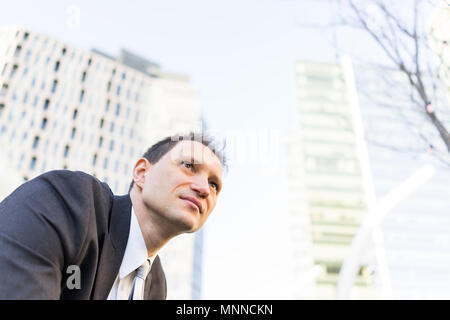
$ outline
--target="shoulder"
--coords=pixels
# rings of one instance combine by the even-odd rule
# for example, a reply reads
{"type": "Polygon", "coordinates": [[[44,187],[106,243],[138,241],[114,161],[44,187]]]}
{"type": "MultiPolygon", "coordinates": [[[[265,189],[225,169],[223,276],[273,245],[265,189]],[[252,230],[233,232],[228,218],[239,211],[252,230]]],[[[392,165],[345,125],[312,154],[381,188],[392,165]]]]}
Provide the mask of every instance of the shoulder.
{"type": "Polygon", "coordinates": [[[66,194],[70,194],[74,192],[76,194],[89,194],[98,193],[110,197],[112,196],[112,192],[107,184],[93,176],[81,171],[59,170],[53,170],[40,175],[29,181],[43,182],[57,192],[62,192],[66,194]]]}
{"type": "Polygon", "coordinates": [[[3,206],[5,210],[13,210],[6,205],[15,207],[19,205],[24,206],[47,216],[54,216],[60,219],[70,216],[74,217],[76,216],[84,220],[88,218],[92,213],[97,212],[108,213],[112,205],[114,195],[107,184],[88,174],[80,171],[58,170],[53,170],[40,175],[26,182],[20,186],[4,200],[3,206]],[[61,212],[67,213],[62,216],[61,212]]]}
{"type": "Polygon", "coordinates": [[[55,181],[62,180],[67,182],[67,180],[73,181],[84,182],[88,182],[88,181],[101,183],[97,178],[93,176],[81,171],[59,170],[54,170],[43,173],[35,178],[36,179],[41,179],[51,181],[55,181]]]}

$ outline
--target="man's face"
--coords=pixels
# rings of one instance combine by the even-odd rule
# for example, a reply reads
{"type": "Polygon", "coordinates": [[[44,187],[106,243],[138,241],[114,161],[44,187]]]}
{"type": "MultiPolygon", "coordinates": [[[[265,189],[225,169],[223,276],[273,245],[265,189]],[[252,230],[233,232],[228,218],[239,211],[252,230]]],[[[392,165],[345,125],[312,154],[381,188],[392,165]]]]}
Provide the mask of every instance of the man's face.
{"type": "Polygon", "coordinates": [[[221,188],[222,166],[216,155],[207,147],[200,142],[192,141],[180,141],[156,163],[148,166],[145,172],[142,190],[142,198],[145,206],[153,212],[160,218],[165,219],[177,233],[190,232],[195,232],[202,226],[214,208],[221,188]]]}

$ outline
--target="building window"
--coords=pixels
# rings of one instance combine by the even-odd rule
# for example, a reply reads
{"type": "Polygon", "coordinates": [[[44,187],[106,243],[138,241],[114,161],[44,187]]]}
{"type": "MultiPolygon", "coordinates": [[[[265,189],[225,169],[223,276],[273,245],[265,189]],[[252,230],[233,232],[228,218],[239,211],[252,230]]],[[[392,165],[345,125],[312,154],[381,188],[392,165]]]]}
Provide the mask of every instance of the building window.
{"type": "Polygon", "coordinates": [[[20,54],[22,47],[21,45],[18,45],[15,50],[14,55],[16,57],[18,57],[20,54]]]}
{"type": "Polygon", "coordinates": [[[74,126],[72,129],[71,135],[71,139],[74,139],[76,134],[76,129],[74,126]]]}
{"type": "Polygon", "coordinates": [[[120,108],[121,106],[119,102],[116,107],[116,116],[119,116],[120,112],[120,108]]]}
{"type": "Polygon", "coordinates": [[[64,151],[64,158],[67,158],[68,157],[69,149],[70,149],[69,145],[66,145],[64,151]]]}
{"type": "Polygon", "coordinates": [[[0,93],[0,96],[2,96],[6,95],[7,92],[9,87],[8,84],[4,83],[2,86],[0,93]]]}
{"type": "Polygon", "coordinates": [[[119,84],[117,87],[117,96],[120,96],[121,88],[121,87],[119,84]]]}
{"type": "Polygon", "coordinates": [[[25,92],[24,95],[23,100],[23,104],[27,104],[26,103],[28,99],[28,92],[25,92]]]}
{"type": "Polygon", "coordinates": [[[15,64],[14,66],[13,64],[13,66],[10,73],[10,79],[13,78],[17,71],[18,67],[19,66],[15,64]]]}
{"type": "Polygon", "coordinates": [[[105,170],[107,169],[108,165],[108,159],[106,156],[104,160],[104,165],[103,166],[105,170]]]}
{"type": "Polygon", "coordinates": [[[105,111],[108,112],[110,103],[110,102],[109,98],[106,102],[106,104],[105,111]]]}
{"type": "Polygon", "coordinates": [[[43,118],[41,126],[42,131],[43,130],[45,130],[47,123],[47,118],[43,118]]]}
{"type": "Polygon", "coordinates": [[[35,136],[32,147],[33,149],[37,149],[39,142],[40,139],[39,136],[35,136]]]}
{"type": "Polygon", "coordinates": [[[100,128],[103,128],[104,123],[104,119],[102,118],[100,121],[100,128]]]}
{"type": "Polygon", "coordinates": [[[100,137],[99,140],[98,147],[101,148],[103,143],[103,137],[100,137]]]}
{"type": "Polygon", "coordinates": [[[25,58],[25,62],[27,62],[27,64],[31,55],[31,50],[28,49],[26,52],[25,58]]]}
{"type": "Polygon", "coordinates": [[[49,106],[50,101],[48,100],[50,99],[46,99],[44,103],[44,110],[47,110],[49,106]]]}
{"type": "Polygon", "coordinates": [[[47,152],[49,144],[50,144],[50,140],[51,139],[47,138],[45,143],[44,150],[42,151],[47,152]]]}
{"type": "Polygon", "coordinates": [[[75,120],[77,117],[78,111],[76,108],[73,113],[73,119],[75,120]]]}
{"type": "Polygon", "coordinates": [[[19,160],[19,164],[18,167],[20,168],[22,165],[23,161],[25,157],[24,153],[22,153],[19,160]]]}
{"type": "Polygon", "coordinates": [[[113,133],[114,131],[115,126],[114,122],[112,122],[110,128],[110,132],[113,133]]]}
{"type": "Polygon", "coordinates": [[[53,93],[55,93],[58,82],[56,79],[53,81],[53,83],[51,91],[53,93]]]}
{"type": "Polygon", "coordinates": [[[0,103],[0,115],[1,115],[5,107],[5,104],[4,103],[0,103]]]}
{"type": "Polygon", "coordinates": [[[126,74],[124,73],[122,73],[122,79],[125,80],[126,78],[126,74]]]}
{"type": "Polygon", "coordinates": [[[5,72],[8,65],[9,64],[5,64],[3,67],[1,74],[2,75],[4,75],[5,72]]]}
{"type": "Polygon", "coordinates": [[[109,150],[112,151],[114,150],[114,140],[111,140],[110,143],[109,150]]]}
{"type": "Polygon", "coordinates": [[[33,107],[36,107],[39,99],[38,95],[36,95],[33,101],[33,107]]]}
{"type": "Polygon", "coordinates": [[[60,65],[60,61],[56,61],[54,71],[57,72],[59,71],[60,65]]]}
{"type": "Polygon", "coordinates": [[[65,55],[67,51],[67,50],[65,47],[61,49],[63,50],[61,51],[62,55],[65,55]]]}
{"type": "Polygon", "coordinates": [[[36,157],[32,157],[30,164],[30,170],[34,170],[35,168],[35,164],[36,166],[37,159],[36,157]]]}
{"type": "Polygon", "coordinates": [[[23,71],[22,78],[23,79],[28,73],[28,67],[25,67],[23,71]]]}
{"type": "Polygon", "coordinates": [[[82,89],[80,95],[80,100],[79,98],[81,104],[83,101],[85,92],[84,89],[82,89]]]}
{"type": "Polygon", "coordinates": [[[97,161],[97,154],[94,154],[93,158],[92,165],[95,166],[97,161]]]}
{"type": "Polygon", "coordinates": [[[109,81],[107,85],[107,92],[109,92],[111,88],[111,81],[109,81]]]}
{"type": "Polygon", "coordinates": [[[30,33],[26,32],[25,31],[23,39],[26,40],[28,39],[29,35],[29,34],[30,33]]]}
{"type": "Polygon", "coordinates": [[[81,82],[82,81],[84,83],[86,79],[86,72],[85,70],[82,74],[81,82]]]}

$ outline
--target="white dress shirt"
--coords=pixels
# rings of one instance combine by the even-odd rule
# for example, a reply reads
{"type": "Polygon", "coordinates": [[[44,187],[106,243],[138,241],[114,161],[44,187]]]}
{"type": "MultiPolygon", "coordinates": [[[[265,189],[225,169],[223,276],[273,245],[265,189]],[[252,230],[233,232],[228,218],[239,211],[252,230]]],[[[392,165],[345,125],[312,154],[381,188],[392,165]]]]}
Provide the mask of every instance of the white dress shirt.
{"type": "Polygon", "coordinates": [[[128,300],[131,291],[134,278],[136,273],[136,269],[144,263],[148,259],[151,267],[156,254],[151,257],[147,257],[147,248],[136,216],[133,208],[132,209],[129,235],[123,259],[117,276],[109,294],[107,300],[128,300]]]}

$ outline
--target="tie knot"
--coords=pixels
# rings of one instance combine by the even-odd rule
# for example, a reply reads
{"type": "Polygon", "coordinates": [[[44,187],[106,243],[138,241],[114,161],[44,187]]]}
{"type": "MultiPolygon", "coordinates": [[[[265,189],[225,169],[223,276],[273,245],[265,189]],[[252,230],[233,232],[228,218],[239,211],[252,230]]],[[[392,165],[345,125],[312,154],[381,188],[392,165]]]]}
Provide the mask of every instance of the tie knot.
{"type": "Polygon", "coordinates": [[[137,270],[136,277],[138,277],[144,280],[145,280],[150,270],[150,264],[148,258],[137,270]]]}

